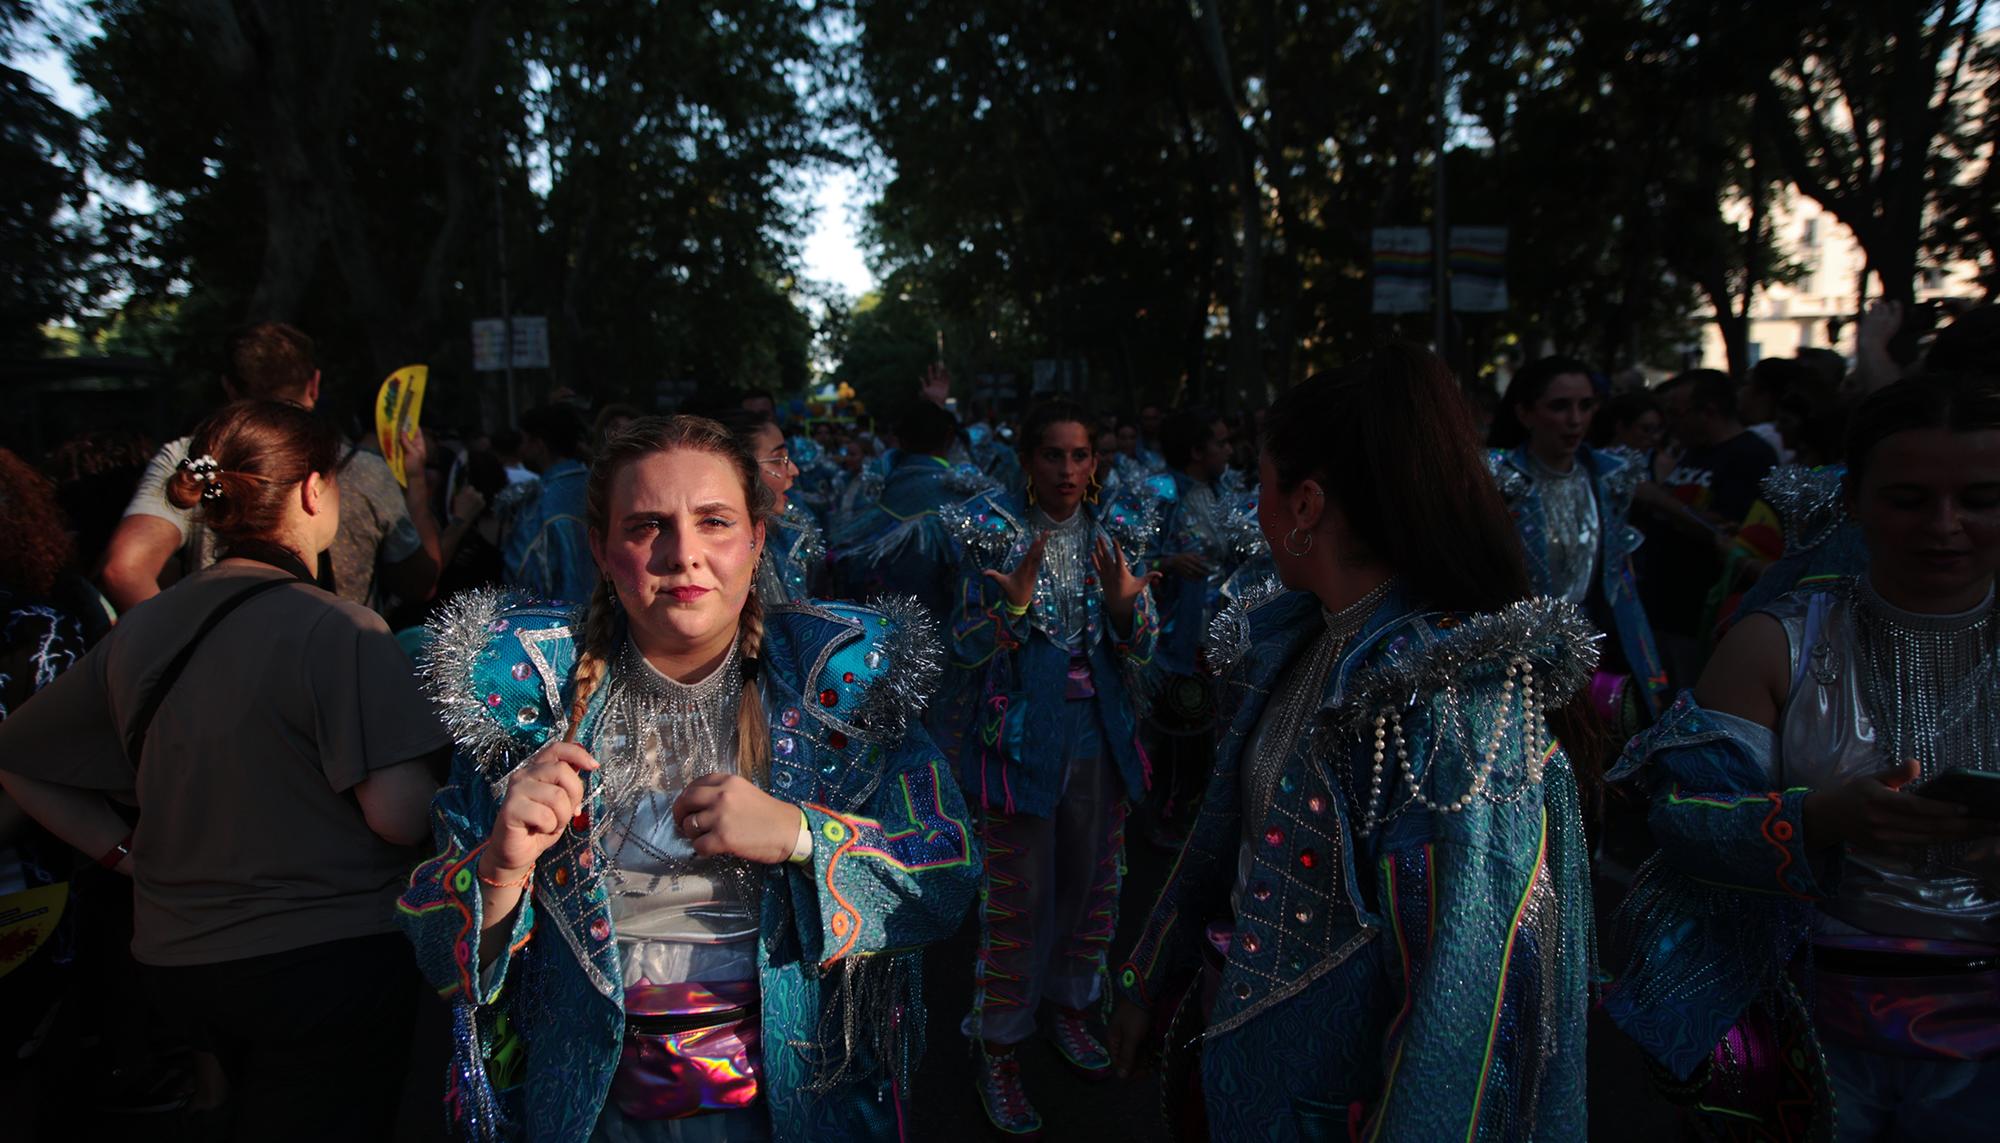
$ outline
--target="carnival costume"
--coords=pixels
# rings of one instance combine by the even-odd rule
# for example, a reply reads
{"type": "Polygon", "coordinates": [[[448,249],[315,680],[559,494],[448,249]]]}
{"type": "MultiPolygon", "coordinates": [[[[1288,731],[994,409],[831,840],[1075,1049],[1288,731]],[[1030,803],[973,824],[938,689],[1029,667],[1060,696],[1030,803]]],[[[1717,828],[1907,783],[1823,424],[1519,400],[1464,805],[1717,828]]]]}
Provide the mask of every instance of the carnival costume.
{"type": "Polygon", "coordinates": [[[1592,933],[1587,857],[1574,775],[1542,716],[1584,686],[1595,667],[1597,637],[1573,605],[1541,598],[1479,616],[1426,611],[1390,582],[1336,615],[1296,590],[1222,612],[1210,658],[1224,673],[1218,764],[1193,830],[1117,983],[1127,1000],[1168,1013],[1170,1102],[1185,1088],[1199,1089],[1214,1139],[1581,1140],[1585,1137],[1584,1050],[1592,933]]]}
{"type": "Polygon", "coordinates": [[[2000,891],[1964,866],[1965,845],[1808,850],[1802,811],[1807,795],[1918,758],[1925,781],[1958,769],[2000,773],[2000,688],[1992,598],[1961,615],[1918,615],[1888,605],[1862,577],[1789,594],[1765,610],[1784,629],[1790,649],[1790,689],[1774,731],[1681,697],[1663,721],[1633,742],[1609,779],[1639,778],[1653,795],[1650,823],[1663,848],[1643,866],[1609,926],[1605,1002],[1609,1015],[1669,1073],[1668,1087],[1687,1102],[1730,1113],[1723,1130],[1742,1138],[1886,1138],[1897,1100],[1880,1089],[1902,1087],[1901,1100],[1927,1102],[1934,1138],[1969,1138],[1992,1129],[2000,1101],[2000,891]]]}
{"type": "Polygon", "coordinates": [[[578,649],[572,611],[489,592],[455,600],[427,656],[429,686],[458,743],[451,782],[433,804],[439,855],[416,870],[399,909],[424,971],[454,1007],[456,1044],[450,1103],[459,1133],[481,1139],[518,1131],[535,1140],[585,1140],[603,1117],[621,1124],[711,1110],[782,1140],[876,1139],[897,1135],[923,1031],[919,946],[953,932],[969,903],[979,870],[960,795],[926,734],[910,726],[940,659],[935,637],[907,603],[894,616],[844,604],[795,604],[768,609],[758,658],[731,657],[703,681],[683,686],[655,672],[619,633],[606,681],[592,692],[577,738],[602,766],[585,774],[585,809],[540,860],[499,957],[481,969],[482,899],[475,871],[513,769],[565,731],[578,649]],[[689,780],[735,769],[736,699],[752,671],[771,719],[770,793],[801,808],[811,844],[805,859],[767,867],[732,858],[697,858],[675,831],[670,805],[689,780]],[[658,1082],[661,1058],[682,1063],[679,1084],[658,1082]],[[737,1018],[721,1028],[695,1026],[727,1009],[737,1018]]]}
{"type": "Polygon", "coordinates": [[[502,556],[508,584],[539,598],[579,603],[588,600],[597,580],[597,568],[589,547],[585,521],[588,468],[576,460],[560,457],[535,479],[502,492],[507,499],[506,528],[502,538],[502,556]]]}
{"type": "Polygon", "coordinates": [[[939,512],[996,485],[973,465],[954,466],[942,458],[923,453],[903,453],[898,458],[875,499],[834,535],[835,571],[842,595],[863,600],[883,593],[916,597],[941,624],[950,616],[959,558],[956,541],[939,512]]]}
{"type": "Polygon", "coordinates": [[[1109,1059],[1075,1014],[1099,998],[1122,873],[1124,824],[1129,802],[1143,796],[1148,784],[1147,764],[1137,739],[1139,708],[1159,632],[1150,589],[1135,599],[1130,631],[1113,630],[1091,557],[1100,538],[1128,553],[1142,549],[1156,522],[1124,506],[1107,506],[1102,518],[1083,504],[1065,521],[1054,522],[1018,494],[994,492],[975,497],[945,514],[964,556],[951,628],[952,667],[963,675],[950,693],[959,704],[956,760],[962,783],[983,806],[982,837],[986,850],[981,954],[965,1033],[979,1041],[1008,1045],[1032,1033],[1039,1001],[1046,996],[1060,1007],[1056,1045],[1079,1069],[1103,1074],[1109,1059]],[[1016,615],[985,570],[1012,570],[1042,533],[1048,535],[1031,605],[1016,615]]]}
{"type": "Polygon", "coordinates": [[[1844,505],[1845,465],[1810,468],[1798,465],[1779,465],[1761,481],[1761,497],[1781,523],[1783,553],[1744,594],[1739,608],[1744,615],[1763,609],[1783,595],[1797,589],[1826,586],[1839,579],[1860,575],[1867,567],[1867,551],[1858,525],[1847,516],[1844,505]]]}
{"type": "Polygon", "coordinates": [[[1570,472],[1558,473],[1535,458],[1524,445],[1510,451],[1490,450],[1488,463],[1522,539],[1533,590],[1584,607],[1600,627],[1611,632],[1630,682],[1604,672],[1591,682],[1591,703],[1612,726],[1631,726],[1635,719],[1623,709],[1628,700],[1642,708],[1648,721],[1657,717],[1666,704],[1667,674],[1637,590],[1631,559],[1643,538],[1627,521],[1634,491],[1647,478],[1644,459],[1629,450],[1578,447],[1570,472]]]}
{"type": "Polygon", "coordinates": [[[755,587],[760,599],[776,603],[803,601],[811,597],[824,575],[826,548],[821,528],[809,510],[799,502],[788,498],[784,514],[767,524],[768,540],[756,570],[755,587]]]}

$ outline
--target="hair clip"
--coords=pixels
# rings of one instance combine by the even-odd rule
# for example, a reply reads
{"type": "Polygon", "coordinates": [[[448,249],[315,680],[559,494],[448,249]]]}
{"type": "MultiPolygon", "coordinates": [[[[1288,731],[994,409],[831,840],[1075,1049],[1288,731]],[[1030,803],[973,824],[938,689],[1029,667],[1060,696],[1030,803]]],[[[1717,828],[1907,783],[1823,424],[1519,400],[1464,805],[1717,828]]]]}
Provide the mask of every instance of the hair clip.
{"type": "Polygon", "coordinates": [[[204,500],[220,499],[225,494],[221,481],[222,467],[217,459],[210,455],[184,458],[179,462],[179,468],[204,484],[201,495],[204,500]]]}

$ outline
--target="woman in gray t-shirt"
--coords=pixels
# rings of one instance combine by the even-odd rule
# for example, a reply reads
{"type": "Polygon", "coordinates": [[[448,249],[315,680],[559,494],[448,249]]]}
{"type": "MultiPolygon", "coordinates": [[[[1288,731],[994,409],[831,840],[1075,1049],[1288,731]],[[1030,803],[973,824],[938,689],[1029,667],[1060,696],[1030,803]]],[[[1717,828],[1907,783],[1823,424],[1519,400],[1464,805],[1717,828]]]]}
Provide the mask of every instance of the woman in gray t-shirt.
{"type": "Polygon", "coordinates": [[[394,930],[394,900],[413,857],[408,847],[428,837],[427,805],[449,741],[417,689],[411,669],[379,615],[313,586],[312,566],[331,541],[340,519],[336,436],[302,408],[270,401],[227,406],[201,427],[167,491],[222,541],[220,561],[129,613],[102,644],[0,727],[0,785],[53,834],[134,879],[134,954],[164,1006],[219,1056],[231,1085],[237,1137],[376,1138],[387,1133],[403,1075],[417,986],[409,949],[394,930]],[[113,803],[137,804],[140,824],[131,830],[113,803]]]}

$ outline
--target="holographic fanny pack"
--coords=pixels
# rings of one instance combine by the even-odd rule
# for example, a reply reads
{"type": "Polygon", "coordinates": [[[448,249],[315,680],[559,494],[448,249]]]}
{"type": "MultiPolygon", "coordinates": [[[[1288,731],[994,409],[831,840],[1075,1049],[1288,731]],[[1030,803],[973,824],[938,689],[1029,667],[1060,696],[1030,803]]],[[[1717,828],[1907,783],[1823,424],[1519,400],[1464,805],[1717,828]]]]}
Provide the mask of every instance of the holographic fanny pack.
{"type": "Polygon", "coordinates": [[[626,1024],[621,1058],[611,1086],[611,1099],[628,1118],[646,1120],[682,1118],[713,1111],[740,1109],[754,1105],[760,1093],[761,1057],[759,1047],[761,1027],[755,979],[714,984],[686,983],[663,985],[644,984],[628,987],[625,996],[626,1024]]]}

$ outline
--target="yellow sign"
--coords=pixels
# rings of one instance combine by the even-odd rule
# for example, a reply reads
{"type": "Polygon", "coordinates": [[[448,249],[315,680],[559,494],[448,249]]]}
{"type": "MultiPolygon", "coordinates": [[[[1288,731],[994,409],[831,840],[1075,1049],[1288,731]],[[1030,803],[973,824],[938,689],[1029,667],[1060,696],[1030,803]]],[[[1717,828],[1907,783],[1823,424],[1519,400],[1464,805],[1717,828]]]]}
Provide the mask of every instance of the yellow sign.
{"type": "Polygon", "coordinates": [[[67,881],[0,896],[0,978],[28,961],[52,934],[65,909],[68,892],[67,881]]]}
{"type": "Polygon", "coordinates": [[[407,486],[408,478],[404,463],[403,435],[417,429],[428,370],[427,365],[411,365],[397,370],[384,381],[379,391],[376,406],[376,428],[383,455],[392,473],[401,485],[407,486]]]}

